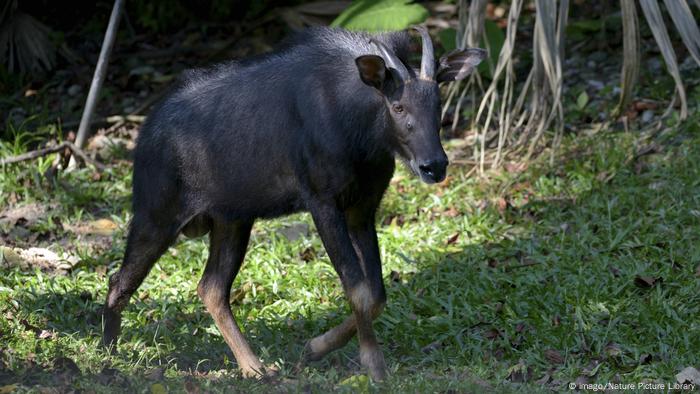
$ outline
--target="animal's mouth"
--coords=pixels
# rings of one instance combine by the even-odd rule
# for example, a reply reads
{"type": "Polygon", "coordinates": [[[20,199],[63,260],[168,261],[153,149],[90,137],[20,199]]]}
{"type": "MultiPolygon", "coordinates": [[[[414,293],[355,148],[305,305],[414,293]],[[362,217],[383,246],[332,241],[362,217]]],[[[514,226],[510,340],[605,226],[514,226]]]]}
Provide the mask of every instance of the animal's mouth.
{"type": "Polygon", "coordinates": [[[415,175],[419,176],[422,181],[427,184],[432,184],[441,182],[445,179],[446,175],[446,170],[444,169],[438,171],[434,169],[427,166],[419,165],[415,159],[410,159],[407,163],[408,166],[415,175]]]}

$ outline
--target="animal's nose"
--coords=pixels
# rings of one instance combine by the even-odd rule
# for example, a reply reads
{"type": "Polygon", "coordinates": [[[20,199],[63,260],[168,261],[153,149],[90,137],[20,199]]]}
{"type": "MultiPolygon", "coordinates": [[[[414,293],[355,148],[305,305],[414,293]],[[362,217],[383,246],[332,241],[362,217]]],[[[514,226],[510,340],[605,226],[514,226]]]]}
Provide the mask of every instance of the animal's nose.
{"type": "Polygon", "coordinates": [[[427,161],[419,165],[419,168],[423,175],[435,182],[440,182],[445,179],[446,173],[446,168],[449,163],[447,158],[446,157],[435,160],[427,161]]]}

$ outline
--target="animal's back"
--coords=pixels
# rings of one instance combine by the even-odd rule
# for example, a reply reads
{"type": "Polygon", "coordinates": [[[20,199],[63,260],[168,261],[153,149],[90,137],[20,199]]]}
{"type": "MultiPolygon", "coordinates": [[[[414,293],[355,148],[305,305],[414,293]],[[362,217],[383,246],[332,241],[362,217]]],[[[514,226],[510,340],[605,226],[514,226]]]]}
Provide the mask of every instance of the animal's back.
{"type": "MultiPolygon", "coordinates": [[[[367,112],[377,99],[372,90],[360,81],[354,59],[359,56],[378,52],[370,43],[368,34],[328,28],[307,29],[285,41],[272,52],[242,60],[225,63],[206,69],[188,71],[182,76],[179,84],[152,112],[141,130],[135,155],[134,176],[134,200],[158,200],[149,205],[158,205],[178,194],[186,193],[182,203],[214,207],[227,216],[241,214],[274,216],[304,208],[300,204],[299,158],[314,144],[315,133],[327,133],[322,137],[329,146],[339,147],[349,130],[342,130],[350,120],[337,121],[348,111],[367,112]],[[358,105],[370,106],[365,110],[357,109],[358,105]]],[[[409,49],[408,35],[403,32],[376,36],[401,56],[407,56],[409,49]]]]}

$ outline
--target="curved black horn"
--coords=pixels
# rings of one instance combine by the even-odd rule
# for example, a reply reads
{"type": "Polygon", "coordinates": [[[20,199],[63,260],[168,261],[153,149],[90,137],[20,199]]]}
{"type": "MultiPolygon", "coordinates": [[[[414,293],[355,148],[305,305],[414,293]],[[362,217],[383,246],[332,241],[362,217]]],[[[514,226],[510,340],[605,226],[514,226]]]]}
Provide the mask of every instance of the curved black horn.
{"type": "Polygon", "coordinates": [[[379,50],[386,63],[387,67],[402,81],[407,81],[410,77],[408,71],[405,66],[397,56],[382,43],[378,41],[371,37],[370,43],[374,44],[379,50]]]}
{"type": "Polygon", "coordinates": [[[433,44],[428,31],[424,26],[414,26],[413,29],[420,33],[422,41],[422,53],[420,77],[421,79],[434,80],[435,76],[435,64],[433,44]]]}

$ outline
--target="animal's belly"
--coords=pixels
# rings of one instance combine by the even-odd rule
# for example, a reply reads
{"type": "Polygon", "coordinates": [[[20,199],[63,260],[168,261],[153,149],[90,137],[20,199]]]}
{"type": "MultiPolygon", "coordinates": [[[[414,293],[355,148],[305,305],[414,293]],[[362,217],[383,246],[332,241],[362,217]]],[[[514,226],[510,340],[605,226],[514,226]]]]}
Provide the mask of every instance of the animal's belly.
{"type": "Polygon", "coordinates": [[[239,179],[238,182],[231,180],[223,193],[217,193],[214,197],[211,205],[212,217],[220,216],[227,220],[234,220],[262,218],[272,218],[300,211],[304,208],[300,193],[294,182],[290,180],[270,179],[269,180],[261,179],[256,181],[239,179]]]}

